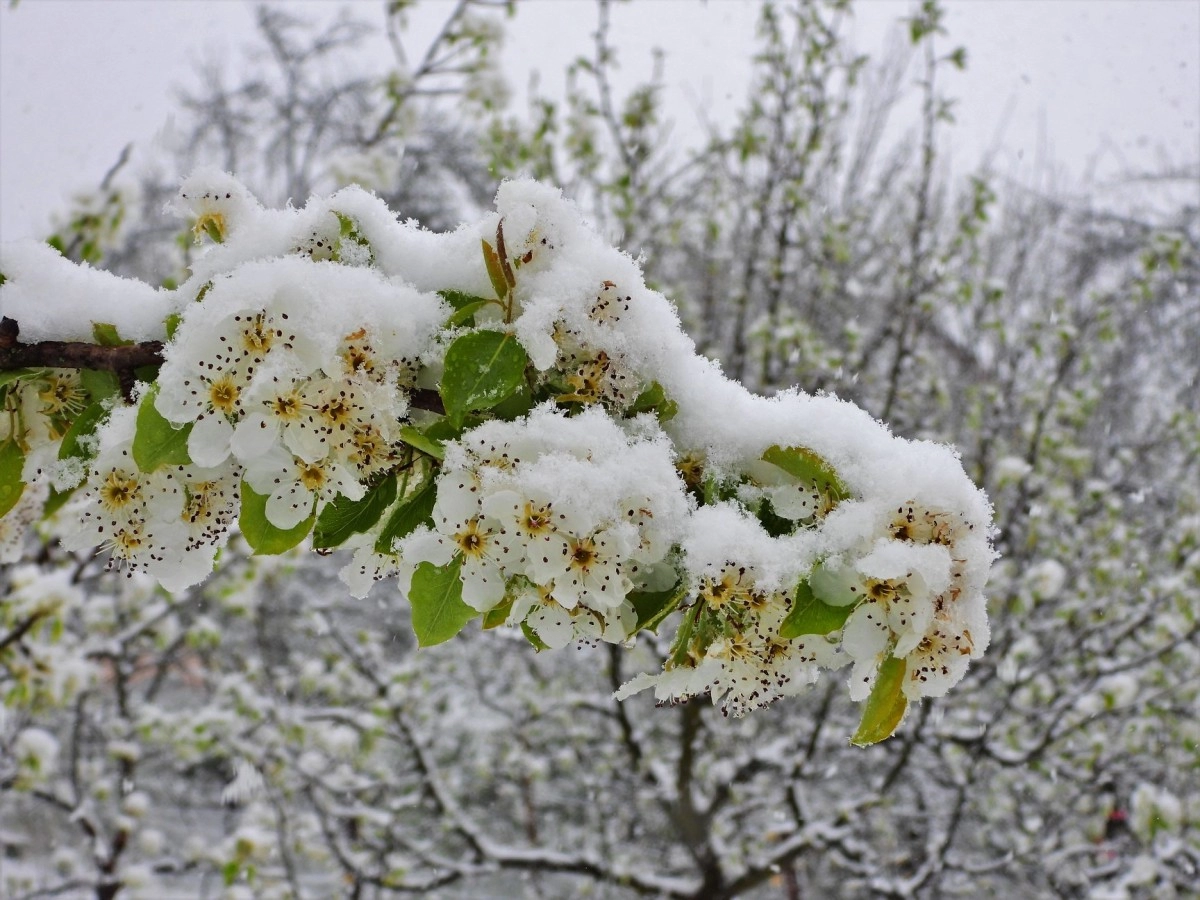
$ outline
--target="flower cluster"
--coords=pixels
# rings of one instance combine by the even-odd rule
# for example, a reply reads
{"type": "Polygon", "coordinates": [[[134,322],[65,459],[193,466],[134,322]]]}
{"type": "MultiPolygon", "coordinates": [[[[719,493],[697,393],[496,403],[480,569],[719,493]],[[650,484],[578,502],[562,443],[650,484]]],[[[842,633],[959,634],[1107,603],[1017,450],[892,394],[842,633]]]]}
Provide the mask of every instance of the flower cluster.
{"type": "Polygon", "coordinates": [[[195,315],[188,315],[176,335],[177,350],[161,370],[155,407],[174,425],[191,425],[187,452],[198,465],[218,466],[231,456],[244,468],[245,479],[254,491],[267,497],[266,516],[276,527],[288,529],[311,517],[320,506],[340,496],[358,500],[373,477],[394,467],[400,446],[399,429],[406,416],[418,355],[426,349],[439,304],[364,270],[345,270],[332,277],[333,264],[283,258],[247,274],[270,278],[275,286],[268,304],[246,305],[238,284],[216,283],[195,315]],[[337,286],[320,300],[329,314],[315,318],[313,287],[323,279],[337,286]],[[402,319],[405,313],[415,314],[415,321],[402,319]]]}
{"type": "Polygon", "coordinates": [[[678,578],[667,557],[688,515],[688,500],[674,470],[669,443],[652,423],[639,421],[632,435],[597,409],[569,418],[549,404],[514,422],[491,422],[472,431],[449,450],[438,480],[432,527],[421,528],[401,541],[400,551],[409,572],[422,560],[444,565],[459,558],[464,602],[482,612],[506,604],[508,624],[525,624],[548,647],[560,647],[578,638],[622,642],[632,634],[638,618],[629,595],[666,582],[669,588],[678,578]]]}
{"type": "Polygon", "coordinates": [[[719,565],[707,567],[695,590],[695,602],[686,609],[672,651],[661,675],[640,675],[622,687],[617,696],[624,697],[653,686],[659,702],[680,702],[708,693],[726,715],[740,716],[789,695],[799,694],[816,681],[822,668],[837,668],[842,661],[835,643],[818,634],[789,640],[781,635],[781,627],[796,604],[793,590],[772,590],[758,586],[752,568],[727,560],[719,565]]]}
{"type": "MultiPolygon", "coordinates": [[[[802,690],[823,670],[849,666],[851,697],[872,700],[859,736],[866,742],[891,734],[910,700],[944,694],[989,641],[982,590],[991,560],[987,504],[948,448],[899,440],[861,410],[830,397],[787,391],[769,399],[753,395],[697,354],[669,301],[645,287],[636,262],[605,244],[556,191],[526,181],[502,185],[495,214],[446,236],[399,223],[380,201],[354,188],[296,210],[267,211],[229,175],[203,171],[186,182],[174,208],[190,215],[197,240],[212,240],[185,284],[160,296],[112,276],[71,271],[62,282],[109,318],[92,323],[97,342],[158,339],[157,322],[170,335],[156,379],[124,402],[114,382],[101,397],[87,378],[70,371],[21,372],[0,385],[6,415],[0,426],[0,549],[6,556],[49,490],[76,492],[65,516],[67,547],[104,547],[118,564],[147,571],[171,591],[195,584],[210,573],[218,549],[237,528],[257,553],[282,553],[310,536],[315,548],[356,550],[342,577],[360,597],[380,578],[398,573],[422,645],[446,640],[482,613],[485,627],[515,625],[540,649],[582,640],[628,643],[644,628],[676,630],[663,670],[634,678],[619,695],[653,687],[659,701],[681,701],[706,693],[734,716],[802,690]]],[[[38,322],[39,273],[55,266],[33,248],[3,257],[5,309],[38,322]]]]}
{"type": "Polygon", "coordinates": [[[63,544],[69,549],[86,549],[97,546],[110,553],[112,564],[125,565],[130,572],[143,568],[170,590],[177,590],[202,580],[211,570],[213,558],[237,515],[237,478],[233,466],[201,467],[190,465],[165,465],[151,472],[142,472],[134,460],[133,447],[136,431],[136,409],[115,408],[100,435],[99,450],[91,463],[88,478],[70,509],[77,527],[64,536],[63,544]]]}
{"type": "Polygon", "coordinates": [[[980,657],[990,638],[982,592],[985,569],[968,561],[988,558],[987,542],[960,513],[931,509],[910,501],[877,518],[883,533],[872,541],[861,541],[857,550],[829,556],[816,566],[807,581],[817,601],[847,614],[839,645],[853,665],[849,683],[851,698],[861,700],[869,695],[881,665],[889,658],[904,660],[903,694],[910,700],[944,695],[962,677],[970,659],[980,657]]]}

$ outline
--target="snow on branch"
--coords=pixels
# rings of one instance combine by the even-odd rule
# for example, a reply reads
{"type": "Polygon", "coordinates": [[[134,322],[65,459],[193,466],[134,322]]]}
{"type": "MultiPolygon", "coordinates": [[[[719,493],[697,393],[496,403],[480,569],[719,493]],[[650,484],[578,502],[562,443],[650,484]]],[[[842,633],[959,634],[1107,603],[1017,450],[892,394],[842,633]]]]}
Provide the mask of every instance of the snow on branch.
{"type": "Polygon", "coordinates": [[[865,704],[855,743],[873,743],[894,733],[911,700],[945,694],[989,643],[983,589],[992,559],[990,507],[948,446],[902,440],[853,404],[792,390],[771,398],[755,396],[696,353],[669,300],[647,288],[635,261],[601,241],[557,190],[527,180],[502,184],[495,213],[446,235],[398,221],[380,201],[356,187],[310,201],[303,209],[265,210],[232,175],[204,170],[185,181],[175,205],[207,247],[184,284],[168,291],[72,264],[34,242],[5,246],[1,254],[0,509],[5,535],[19,535],[37,523],[73,550],[102,549],[115,565],[147,571],[172,592],[205,580],[234,532],[258,554],[280,554],[300,545],[352,552],[341,576],[357,596],[395,575],[422,646],[450,639],[470,622],[519,628],[537,650],[590,640],[629,646],[642,629],[675,633],[661,672],[639,675],[618,690],[620,698],[650,688],[661,703],[707,694],[734,716],[808,689],[824,669],[849,668],[850,695],[865,704]],[[18,342],[18,322],[37,342],[18,342]]]}

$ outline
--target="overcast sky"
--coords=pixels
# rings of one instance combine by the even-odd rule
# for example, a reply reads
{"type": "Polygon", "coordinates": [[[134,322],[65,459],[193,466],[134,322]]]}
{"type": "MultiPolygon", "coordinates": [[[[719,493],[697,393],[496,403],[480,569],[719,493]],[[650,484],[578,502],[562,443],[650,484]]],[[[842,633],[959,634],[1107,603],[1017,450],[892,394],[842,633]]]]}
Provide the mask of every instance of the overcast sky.
{"type": "MultiPolygon", "coordinates": [[[[960,43],[969,48],[969,70],[944,82],[959,99],[953,154],[957,166],[971,167],[1001,138],[997,164],[1003,171],[1029,171],[1042,148],[1058,163],[1062,185],[1076,189],[1115,177],[1121,171],[1200,163],[1200,2],[1196,0],[948,0],[949,47],[960,43]]],[[[23,0],[0,10],[0,241],[45,234],[53,210],[62,208],[73,191],[96,184],[130,140],[149,146],[171,116],[174,87],[193,83],[195,66],[214,57],[235,64],[253,31],[253,5],[238,0],[23,0]]],[[[635,0],[615,8],[612,34],[628,79],[646,77],[653,46],[664,48],[669,97],[681,134],[697,133],[699,110],[712,117],[728,116],[745,93],[757,0],[635,0]]],[[[569,59],[588,50],[596,12],[588,0],[522,0],[510,25],[505,67],[514,86],[523,89],[533,68],[541,71],[543,92],[557,90],[569,59]]],[[[882,49],[887,31],[913,4],[891,0],[858,0],[854,28],[857,46],[868,53],[882,49]]],[[[330,17],[340,5],[329,0],[286,3],[305,16],[330,17]]],[[[430,28],[447,3],[428,0],[413,20],[417,31],[430,28]]],[[[359,17],[380,23],[382,2],[350,3],[359,17]]],[[[381,39],[363,62],[377,56],[381,68],[389,57],[381,39]]],[[[1200,202],[1200,185],[1184,187],[1200,202]]]]}

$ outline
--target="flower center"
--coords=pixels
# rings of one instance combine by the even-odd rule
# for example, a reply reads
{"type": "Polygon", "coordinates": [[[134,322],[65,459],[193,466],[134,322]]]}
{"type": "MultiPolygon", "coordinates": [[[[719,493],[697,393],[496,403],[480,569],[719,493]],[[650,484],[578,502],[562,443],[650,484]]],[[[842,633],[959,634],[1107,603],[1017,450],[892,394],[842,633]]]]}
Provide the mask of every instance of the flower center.
{"type": "Polygon", "coordinates": [[[551,512],[549,506],[536,506],[531,502],[526,502],[524,512],[520,524],[525,532],[533,536],[551,530],[551,512]]]}
{"type": "Polygon", "coordinates": [[[597,555],[594,542],[591,538],[586,538],[574,543],[572,547],[570,566],[573,568],[585,571],[597,562],[597,555]]]}
{"type": "Polygon", "coordinates": [[[138,479],[113,469],[99,490],[101,504],[110,511],[124,508],[132,502],[138,491],[138,479]]]}
{"type": "Polygon", "coordinates": [[[306,464],[300,465],[300,481],[307,490],[315,492],[324,485],[326,478],[326,474],[323,468],[317,464],[306,464]]]}
{"type": "Polygon", "coordinates": [[[235,411],[237,401],[241,391],[230,374],[226,374],[212,384],[210,388],[210,402],[214,409],[228,415],[235,411]]]}
{"type": "Polygon", "coordinates": [[[87,396],[76,376],[74,380],[68,376],[50,375],[45,381],[45,387],[37,394],[43,403],[43,412],[50,417],[65,414],[76,414],[84,408],[87,396]]]}
{"type": "Polygon", "coordinates": [[[343,426],[351,418],[352,410],[343,393],[337,397],[331,400],[322,407],[322,413],[331,426],[343,426]]]}
{"type": "Polygon", "coordinates": [[[271,403],[272,412],[277,418],[286,421],[297,421],[301,415],[301,402],[297,393],[294,391],[288,394],[277,396],[271,403]]]}
{"type": "Polygon", "coordinates": [[[183,520],[193,524],[207,520],[212,517],[212,495],[217,492],[218,486],[217,482],[211,481],[192,483],[189,487],[189,495],[181,516],[183,520]]]}
{"type": "Polygon", "coordinates": [[[244,349],[253,354],[260,356],[269,351],[276,334],[266,326],[263,313],[259,313],[253,319],[249,325],[242,333],[242,342],[244,349]]]}
{"type": "Polygon", "coordinates": [[[455,534],[454,539],[465,556],[478,559],[484,556],[487,542],[486,534],[480,534],[478,520],[468,522],[464,530],[455,534]]]}

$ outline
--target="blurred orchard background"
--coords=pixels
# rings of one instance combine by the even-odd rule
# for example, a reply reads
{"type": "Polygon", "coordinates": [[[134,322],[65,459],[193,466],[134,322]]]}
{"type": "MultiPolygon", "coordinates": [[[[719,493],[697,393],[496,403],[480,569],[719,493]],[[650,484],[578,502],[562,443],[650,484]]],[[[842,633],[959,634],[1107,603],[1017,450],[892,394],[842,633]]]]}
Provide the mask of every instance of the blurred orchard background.
{"type": "MultiPolygon", "coordinates": [[[[177,597],[53,545],[18,544],[0,576],[0,895],[13,898],[762,897],[1193,897],[1200,893],[1200,429],[1200,7],[1180,4],[560,2],[181,4],[176,26],[225,41],[200,53],[180,34],[145,33],[120,29],[106,59],[119,72],[133,53],[171,57],[144,97],[169,96],[170,121],[130,135],[95,102],[92,117],[10,86],[70,47],[23,40],[23,27],[68,31],[74,5],[25,2],[0,13],[4,33],[3,238],[46,237],[71,258],[163,284],[181,278],[194,251],[189,231],[159,211],[193,165],[210,162],[235,173],[271,205],[357,182],[434,230],[480,215],[504,177],[526,173],[561,186],[675,304],[700,350],[754,389],[827,391],[860,404],[905,437],[953,442],[995,506],[998,563],[989,590],[993,645],[946,700],[923,701],[892,740],[865,750],[846,744],[857,715],[836,676],[806,695],[737,721],[702,702],[656,710],[646,695],[616,704],[610,692],[637,670],[613,647],[534,655],[520,635],[472,634],[418,653],[393,584],[355,602],[335,579],[341,559],[255,557],[234,540],[212,580],[177,597]],[[1046,109],[969,78],[977,51],[986,64],[1010,38],[987,18],[1089,46],[1082,84],[1116,85],[1029,130],[1046,109]],[[1088,32],[1113,8],[1129,44],[1158,27],[1153,66],[1131,70],[1088,32]],[[1087,116],[1115,99],[1132,117],[1106,130],[1087,116]],[[61,165],[34,150],[41,127],[69,151],[61,165]],[[95,150],[117,141],[93,177],[95,150]]],[[[104,72],[59,60],[76,94],[105,86],[104,72]]],[[[112,97],[114,109],[158,108],[135,90],[112,97]]],[[[1044,85],[1070,99],[1078,84],[1044,85]]]]}

